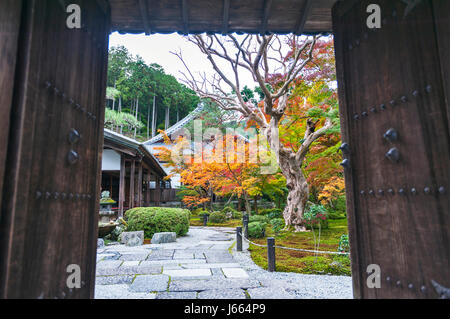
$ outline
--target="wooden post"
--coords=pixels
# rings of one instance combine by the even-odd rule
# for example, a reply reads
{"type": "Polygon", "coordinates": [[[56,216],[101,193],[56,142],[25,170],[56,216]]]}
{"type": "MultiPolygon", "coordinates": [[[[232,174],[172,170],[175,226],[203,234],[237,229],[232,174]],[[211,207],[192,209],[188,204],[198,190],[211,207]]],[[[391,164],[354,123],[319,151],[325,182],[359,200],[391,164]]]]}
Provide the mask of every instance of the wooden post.
{"type": "Polygon", "coordinates": [[[112,184],[113,186],[113,178],[112,174],[109,175],[110,179],[110,183],[109,187],[110,186],[109,188],[111,199],[113,195],[112,184]]]}
{"type": "Polygon", "coordinates": [[[242,251],[242,227],[236,227],[236,239],[237,243],[236,248],[237,251],[242,251]]]}
{"type": "Polygon", "coordinates": [[[148,171],[147,170],[146,179],[145,177],[146,185],[146,205],[145,205],[146,207],[150,206],[150,191],[149,187],[150,175],[148,171]]]}
{"type": "Polygon", "coordinates": [[[246,214],[244,214],[243,217],[243,222],[244,232],[244,236],[247,240],[248,238],[248,228],[249,216],[246,214]]]}
{"type": "Polygon", "coordinates": [[[123,218],[123,211],[125,195],[125,177],[126,173],[125,166],[125,158],[121,155],[120,175],[119,182],[119,212],[118,216],[123,218]]]}
{"type": "Polygon", "coordinates": [[[269,272],[273,272],[276,271],[275,256],[275,239],[272,237],[268,237],[267,240],[267,244],[268,264],[268,270],[269,272]]]}
{"type": "Polygon", "coordinates": [[[143,173],[142,160],[138,165],[138,207],[142,207],[143,193],[143,173]]]}
{"type": "Polygon", "coordinates": [[[130,177],[129,199],[129,207],[130,209],[134,207],[135,189],[134,191],[135,183],[135,159],[131,160],[130,177]]]}
{"type": "Polygon", "coordinates": [[[155,204],[158,208],[160,206],[161,192],[160,184],[160,180],[158,176],[155,176],[155,204]]]}

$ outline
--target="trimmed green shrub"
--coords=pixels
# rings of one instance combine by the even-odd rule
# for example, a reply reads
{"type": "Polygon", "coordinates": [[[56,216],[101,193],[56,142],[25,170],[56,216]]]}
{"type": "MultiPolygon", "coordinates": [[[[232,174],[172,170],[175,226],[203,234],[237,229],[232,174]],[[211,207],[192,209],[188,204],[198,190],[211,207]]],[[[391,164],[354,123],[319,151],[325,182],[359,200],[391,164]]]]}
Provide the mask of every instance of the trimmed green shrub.
{"type": "Polygon", "coordinates": [[[256,222],[262,223],[265,227],[270,222],[269,218],[267,216],[259,215],[254,215],[249,217],[249,223],[256,222]]]}
{"type": "Polygon", "coordinates": [[[236,212],[238,211],[233,208],[229,206],[225,206],[221,211],[225,213],[231,212],[234,213],[232,212],[236,212]]]}
{"type": "Polygon", "coordinates": [[[236,211],[232,213],[232,219],[242,219],[243,217],[243,213],[241,212],[236,211]]]}
{"type": "Polygon", "coordinates": [[[222,223],[226,221],[226,214],[220,211],[215,211],[217,212],[212,212],[209,216],[209,222],[214,223],[222,223]]]}
{"type": "Polygon", "coordinates": [[[272,225],[272,229],[276,234],[280,232],[285,226],[285,222],[283,218],[275,218],[270,220],[270,224],[272,225]]]}
{"type": "Polygon", "coordinates": [[[179,236],[185,235],[189,229],[189,224],[190,214],[189,210],[177,208],[151,207],[138,207],[128,210],[125,214],[128,224],[127,231],[138,231],[143,230],[145,238],[152,238],[154,233],[163,232],[175,232],[179,236]]]}
{"type": "Polygon", "coordinates": [[[231,207],[227,206],[225,206],[221,211],[224,215],[225,213],[226,219],[232,219],[233,217],[233,213],[238,212],[231,207]]]}
{"type": "Polygon", "coordinates": [[[279,218],[283,218],[283,210],[276,208],[272,208],[271,210],[270,208],[266,214],[266,216],[270,219],[279,218]]]}
{"type": "Polygon", "coordinates": [[[248,236],[251,238],[261,238],[265,236],[265,227],[263,223],[257,222],[252,222],[248,224],[248,236]]]}
{"type": "Polygon", "coordinates": [[[207,210],[202,209],[204,208],[198,208],[196,209],[191,212],[192,216],[202,216],[204,214],[208,214],[209,216],[209,211],[207,210]]]}

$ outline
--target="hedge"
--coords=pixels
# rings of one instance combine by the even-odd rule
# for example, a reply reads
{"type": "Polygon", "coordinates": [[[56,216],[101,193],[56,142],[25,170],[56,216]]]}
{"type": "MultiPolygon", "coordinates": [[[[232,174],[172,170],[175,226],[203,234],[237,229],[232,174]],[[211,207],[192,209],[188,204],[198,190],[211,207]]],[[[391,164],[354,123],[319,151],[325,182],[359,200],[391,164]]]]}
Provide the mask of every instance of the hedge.
{"type": "Polygon", "coordinates": [[[270,221],[268,217],[261,215],[254,215],[249,217],[249,223],[257,222],[262,223],[265,227],[268,223],[269,224],[270,221]]]}
{"type": "Polygon", "coordinates": [[[128,224],[127,231],[138,231],[143,230],[145,238],[151,239],[155,233],[162,232],[175,232],[179,237],[188,233],[190,214],[189,210],[177,208],[151,207],[138,207],[128,210],[125,214],[128,224]]]}
{"type": "Polygon", "coordinates": [[[261,238],[265,236],[265,225],[259,222],[252,222],[248,224],[248,234],[249,238],[261,238]]]}
{"type": "Polygon", "coordinates": [[[225,213],[220,211],[215,211],[217,212],[212,212],[209,217],[209,222],[214,223],[224,223],[226,220],[226,215],[225,213]]]}

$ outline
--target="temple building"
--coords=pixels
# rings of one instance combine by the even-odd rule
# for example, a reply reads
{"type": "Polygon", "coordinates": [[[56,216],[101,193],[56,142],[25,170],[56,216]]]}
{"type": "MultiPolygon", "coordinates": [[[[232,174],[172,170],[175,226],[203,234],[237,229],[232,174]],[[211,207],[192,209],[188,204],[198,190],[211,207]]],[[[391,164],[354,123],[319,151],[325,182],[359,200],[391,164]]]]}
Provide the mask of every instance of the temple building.
{"type": "Polygon", "coordinates": [[[159,206],[168,202],[177,201],[175,194],[176,190],[171,188],[171,181],[164,178],[168,175],[165,169],[154,155],[150,153],[148,148],[144,144],[108,129],[104,129],[104,140],[102,160],[102,172],[101,191],[110,191],[110,196],[117,203],[114,209],[118,211],[118,216],[121,217],[126,210],[135,207],[159,206]]]}

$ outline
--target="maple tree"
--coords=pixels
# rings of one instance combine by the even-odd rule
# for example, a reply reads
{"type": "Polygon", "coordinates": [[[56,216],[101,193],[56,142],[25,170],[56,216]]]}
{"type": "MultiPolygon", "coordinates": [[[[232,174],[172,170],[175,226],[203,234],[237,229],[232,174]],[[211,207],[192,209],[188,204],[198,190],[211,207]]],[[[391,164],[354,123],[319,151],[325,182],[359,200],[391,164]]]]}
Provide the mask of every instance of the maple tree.
{"type": "Polygon", "coordinates": [[[303,215],[309,195],[309,188],[304,171],[304,162],[314,142],[331,132],[338,124],[338,114],[337,105],[323,101],[314,104],[313,97],[306,97],[304,93],[312,89],[322,89],[329,88],[330,75],[334,72],[334,62],[329,56],[330,49],[329,40],[321,41],[319,36],[301,37],[293,35],[282,37],[271,34],[262,36],[257,35],[235,36],[197,35],[187,38],[193,43],[206,55],[216,73],[212,78],[196,77],[191,73],[187,64],[180,53],[175,53],[186,66],[185,82],[201,97],[209,99],[218,104],[221,108],[239,113],[246,122],[254,122],[267,140],[285,179],[289,192],[285,209],[283,213],[286,225],[293,225],[297,231],[306,230],[303,215]],[[241,93],[241,72],[250,72],[257,85],[262,101],[258,104],[245,92],[241,93]],[[289,121],[294,122],[298,128],[295,132],[296,142],[289,138],[289,121]],[[228,62],[232,76],[230,77],[218,60],[228,62]],[[228,93],[222,88],[222,83],[227,84],[233,93],[228,93]],[[284,39],[289,48],[287,55],[283,49],[284,39]],[[316,87],[315,82],[322,82],[322,87],[316,87]]]}
{"type": "Polygon", "coordinates": [[[272,198],[276,195],[282,195],[285,181],[281,174],[268,175],[260,174],[260,163],[252,163],[248,160],[252,151],[249,146],[249,142],[239,141],[240,136],[227,134],[213,143],[213,147],[206,147],[211,141],[203,141],[205,147],[202,147],[202,160],[197,162],[192,155],[176,157],[191,147],[189,141],[184,137],[180,137],[173,141],[162,131],[166,146],[155,148],[160,152],[156,154],[160,160],[165,162],[166,167],[173,167],[173,173],[168,178],[175,174],[180,174],[184,195],[182,201],[187,207],[195,207],[202,206],[206,209],[206,203],[210,201],[212,193],[221,196],[235,196],[244,200],[246,212],[251,215],[250,198],[256,196],[261,196],[265,194],[272,198]],[[228,150],[229,154],[217,150],[228,150]],[[239,147],[240,142],[244,147],[239,147]]]}

